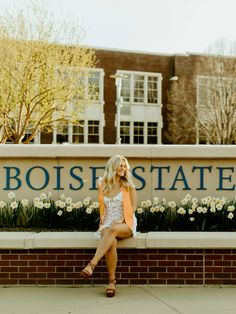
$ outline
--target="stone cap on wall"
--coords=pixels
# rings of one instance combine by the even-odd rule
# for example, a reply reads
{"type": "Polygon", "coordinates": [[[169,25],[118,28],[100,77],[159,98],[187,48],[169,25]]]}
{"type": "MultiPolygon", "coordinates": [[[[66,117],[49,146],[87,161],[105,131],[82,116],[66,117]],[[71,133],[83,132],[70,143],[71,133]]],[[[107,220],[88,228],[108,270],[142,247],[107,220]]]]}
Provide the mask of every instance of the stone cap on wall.
{"type": "MultiPolygon", "coordinates": [[[[137,237],[118,241],[118,248],[123,248],[127,249],[134,248],[140,249],[159,248],[169,248],[173,249],[178,248],[194,248],[198,249],[211,248],[236,248],[236,232],[150,232],[146,233],[137,233],[137,237]]],[[[0,232],[0,249],[42,249],[69,248],[96,248],[99,240],[94,237],[94,232],[42,232],[38,233],[30,232],[0,232]]]]}
{"type": "Polygon", "coordinates": [[[127,158],[145,158],[150,159],[154,158],[159,159],[165,158],[172,159],[193,159],[191,158],[214,159],[227,158],[234,159],[236,155],[236,145],[156,145],[113,145],[105,144],[107,145],[88,144],[90,145],[82,144],[66,144],[62,145],[46,144],[38,144],[26,145],[22,144],[16,145],[0,144],[0,158],[43,158],[95,158],[108,158],[113,155],[121,153],[121,150],[124,151],[127,158]]]}

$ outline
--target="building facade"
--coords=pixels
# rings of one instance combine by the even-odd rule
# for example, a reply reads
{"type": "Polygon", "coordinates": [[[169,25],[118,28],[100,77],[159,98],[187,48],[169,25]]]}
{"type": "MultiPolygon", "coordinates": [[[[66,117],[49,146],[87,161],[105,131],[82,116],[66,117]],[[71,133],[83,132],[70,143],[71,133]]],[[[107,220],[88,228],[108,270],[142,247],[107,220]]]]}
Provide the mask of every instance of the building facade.
{"type": "MultiPolygon", "coordinates": [[[[35,139],[35,143],[51,143],[58,144],[63,143],[82,144],[188,144],[208,143],[206,136],[201,136],[201,127],[204,123],[197,116],[200,112],[197,108],[205,107],[205,103],[207,91],[206,86],[215,74],[206,64],[208,56],[191,54],[175,55],[170,55],[140,52],[122,51],[107,49],[96,49],[97,63],[96,68],[88,69],[90,74],[84,81],[85,87],[92,83],[95,87],[92,103],[85,108],[79,125],[63,124],[57,126],[52,134],[42,134],[35,139]],[[171,104],[170,94],[175,86],[175,99],[181,98],[171,104]],[[190,103],[195,114],[190,118],[187,107],[190,103]],[[181,89],[184,96],[180,97],[181,89]]],[[[200,113],[204,119],[204,112],[200,113]]],[[[217,65],[222,65],[219,60],[217,65]]],[[[88,87],[87,93],[91,92],[88,87]]]]}

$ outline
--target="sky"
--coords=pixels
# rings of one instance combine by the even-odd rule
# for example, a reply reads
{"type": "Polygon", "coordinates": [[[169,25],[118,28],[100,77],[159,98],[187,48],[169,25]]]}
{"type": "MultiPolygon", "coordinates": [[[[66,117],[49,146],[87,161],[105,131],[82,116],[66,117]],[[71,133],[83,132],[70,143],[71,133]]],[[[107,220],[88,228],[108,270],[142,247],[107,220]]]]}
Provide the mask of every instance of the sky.
{"type": "MultiPolygon", "coordinates": [[[[76,20],[85,33],[85,40],[86,44],[92,47],[98,47],[122,50],[140,51],[171,54],[182,54],[190,52],[203,53],[208,51],[208,47],[213,45],[217,40],[224,39],[228,42],[236,43],[236,21],[235,17],[236,7],[236,0],[43,0],[49,6],[58,20],[67,19],[76,20]]],[[[6,8],[10,11],[16,12],[19,8],[24,8],[31,0],[0,0],[0,8],[6,8]]]]}

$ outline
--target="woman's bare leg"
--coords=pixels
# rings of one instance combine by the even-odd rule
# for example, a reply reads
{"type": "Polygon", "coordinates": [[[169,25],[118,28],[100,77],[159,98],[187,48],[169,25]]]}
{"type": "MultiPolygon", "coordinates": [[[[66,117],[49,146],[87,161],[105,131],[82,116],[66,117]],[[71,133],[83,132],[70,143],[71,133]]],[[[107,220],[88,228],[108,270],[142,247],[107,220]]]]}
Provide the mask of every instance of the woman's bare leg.
{"type": "Polygon", "coordinates": [[[109,276],[109,280],[112,280],[116,278],[115,272],[116,274],[117,260],[117,240],[116,238],[113,242],[112,247],[109,249],[105,255],[108,272],[109,276]]]}
{"type": "MultiPolygon", "coordinates": [[[[91,275],[93,272],[94,268],[101,259],[112,247],[116,242],[115,242],[117,238],[119,239],[123,239],[128,238],[132,236],[132,232],[126,224],[124,223],[119,224],[117,223],[118,224],[113,224],[111,227],[104,229],[102,238],[99,242],[96,252],[93,258],[90,262],[85,268],[82,272],[83,273],[84,272],[91,275]]],[[[115,271],[115,270],[117,262],[117,255],[115,255],[115,251],[111,251],[113,255],[110,255],[109,266],[109,278],[115,271]]],[[[111,278],[109,279],[113,279],[115,278],[111,278]]]]}
{"type": "Polygon", "coordinates": [[[109,228],[107,228],[107,231],[99,242],[95,255],[91,261],[92,265],[97,265],[97,264],[101,259],[108,251],[112,247],[113,243],[113,242],[116,238],[121,239],[130,238],[128,237],[132,236],[132,232],[129,228],[125,223],[120,224],[116,223],[118,224],[114,224],[109,228]]]}

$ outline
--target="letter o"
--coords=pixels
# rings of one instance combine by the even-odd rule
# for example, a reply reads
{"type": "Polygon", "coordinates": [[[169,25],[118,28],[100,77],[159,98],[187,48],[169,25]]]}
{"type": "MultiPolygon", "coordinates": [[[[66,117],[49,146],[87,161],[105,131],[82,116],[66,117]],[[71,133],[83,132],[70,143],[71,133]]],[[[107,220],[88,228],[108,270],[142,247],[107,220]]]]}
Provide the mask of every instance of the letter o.
{"type": "Polygon", "coordinates": [[[39,166],[35,166],[31,168],[27,171],[26,176],[26,182],[29,187],[33,190],[41,190],[43,189],[48,185],[49,181],[49,174],[47,170],[43,167],[39,166]],[[30,181],[30,177],[31,173],[34,169],[41,169],[43,172],[45,176],[45,180],[44,184],[40,187],[37,188],[33,186],[32,185],[30,181]]]}

